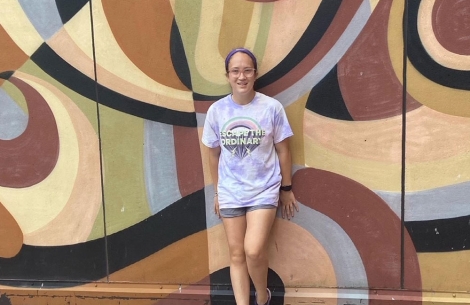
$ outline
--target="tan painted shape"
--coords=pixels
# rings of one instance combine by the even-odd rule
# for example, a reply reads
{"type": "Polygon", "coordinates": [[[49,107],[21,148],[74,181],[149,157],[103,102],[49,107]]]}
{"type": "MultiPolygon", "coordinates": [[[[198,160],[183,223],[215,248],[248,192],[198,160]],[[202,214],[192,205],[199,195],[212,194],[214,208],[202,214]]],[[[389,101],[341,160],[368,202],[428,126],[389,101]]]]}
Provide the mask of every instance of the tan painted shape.
{"type": "MultiPolygon", "coordinates": [[[[222,34],[229,30],[225,28],[234,23],[228,22],[223,18],[229,18],[224,13],[224,5],[234,6],[234,3],[224,3],[224,1],[203,0],[201,4],[201,9],[200,28],[198,32],[197,42],[195,46],[195,56],[194,54],[195,65],[200,77],[211,83],[221,85],[225,85],[227,81],[224,73],[214,73],[214,71],[224,71],[225,54],[219,54],[219,43],[222,34]]],[[[259,28],[261,13],[261,5],[243,1],[237,1],[236,8],[240,9],[236,12],[241,26],[236,28],[235,38],[231,42],[229,49],[242,46],[253,49],[259,28]],[[237,37],[241,36],[246,36],[246,40],[240,45],[236,45],[237,37]],[[246,15],[239,16],[242,12],[246,15]],[[243,22],[244,18],[248,22],[243,22]],[[248,24],[249,26],[243,25],[248,24]]],[[[221,41],[224,47],[225,43],[221,41]]]]}
{"type": "Polygon", "coordinates": [[[220,73],[214,73],[214,71],[223,71],[224,63],[224,58],[218,51],[218,40],[222,23],[224,1],[219,1],[201,0],[201,13],[198,34],[194,52],[194,63],[200,78],[201,77],[208,82],[215,84],[223,85],[226,84],[225,74],[220,73]]]}
{"type": "Polygon", "coordinates": [[[0,201],[0,241],[0,258],[9,258],[13,257],[17,255],[21,249],[23,244],[23,234],[20,227],[16,221],[6,208],[5,208],[0,201]]]}
{"type": "Polygon", "coordinates": [[[273,14],[271,20],[269,34],[266,47],[266,51],[262,59],[259,73],[262,75],[271,70],[280,63],[298,42],[318,10],[321,0],[285,0],[274,2],[273,14]]]}
{"type": "MultiPolygon", "coordinates": [[[[192,97],[188,100],[181,100],[149,90],[129,82],[113,74],[109,71],[98,65],[96,66],[99,83],[104,86],[114,91],[143,102],[179,111],[190,112],[194,112],[194,105],[192,101],[192,97]]],[[[48,41],[48,45],[60,56],[68,63],[91,79],[95,79],[93,61],[72,39],[66,31],[63,29],[48,41]]]]}
{"type": "MultiPolygon", "coordinates": [[[[452,115],[464,117],[470,117],[470,91],[445,87],[430,80],[425,77],[417,70],[413,66],[409,60],[407,62],[407,91],[412,97],[424,105],[437,111],[452,115]]],[[[390,13],[388,28],[388,45],[391,62],[397,78],[403,83],[403,59],[402,52],[403,48],[402,23],[404,1],[393,1],[390,13]]]]}
{"type": "MultiPolygon", "coordinates": [[[[311,286],[334,287],[337,285],[334,269],[331,261],[326,252],[319,242],[307,231],[301,227],[291,222],[277,218],[274,224],[269,244],[269,267],[279,275],[285,286],[307,285],[311,286]]],[[[229,258],[228,247],[223,226],[223,224],[220,224],[208,229],[209,251],[209,268],[211,273],[229,266],[229,258]]]]}
{"type": "Polygon", "coordinates": [[[470,160],[470,151],[467,151],[466,153],[434,162],[427,162],[417,163],[410,165],[406,165],[406,191],[415,191],[426,190],[470,181],[470,172],[469,168],[470,160]]]}
{"type": "MultiPolygon", "coordinates": [[[[422,286],[424,291],[468,291],[468,287],[470,286],[470,251],[464,249],[464,251],[433,253],[418,253],[418,257],[422,276],[422,286]]],[[[432,293],[426,293],[424,294],[430,296],[432,293]]]]}
{"type": "Polygon", "coordinates": [[[326,287],[336,287],[337,283],[333,265],[326,251],[316,238],[303,228],[289,221],[281,219],[276,219],[272,231],[272,241],[269,248],[270,254],[270,267],[279,275],[286,286],[304,285],[326,287]],[[295,260],[289,259],[295,257],[295,260]]]}
{"type": "Polygon", "coordinates": [[[305,107],[308,97],[309,93],[303,96],[296,101],[285,108],[286,114],[288,118],[289,123],[293,131],[294,135],[290,139],[290,147],[292,159],[293,164],[304,165],[305,163],[305,158],[304,139],[303,135],[304,131],[304,117],[305,107]]]}
{"type": "Polygon", "coordinates": [[[386,163],[369,160],[358,159],[332,151],[322,145],[311,138],[307,134],[304,134],[305,158],[305,166],[333,172],[356,181],[362,184],[372,190],[400,191],[401,187],[401,166],[397,163],[386,163]]]}
{"type": "Polygon", "coordinates": [[[89,235],[93,226],[100,208],[102,199],[100,173],[100,163],[98,141],[97,134],[87,118],[75,104],[72,100],[59,90],[42,80],[36,79],[36,82],[46,87],[59,98],[70,115],[78,141],[79,157],[79,162],[77,176],[70,196],[67,203],[57,217],[41,228],[35,231],[25,235],[25,244],[45,246],[54,246],[81,243],[87,241],[89,235]]]}
{"type": "Polygon", "coordinates": [[[247,49],[254,50],[260,34],[260,27],[263,20],[261,19],[263,10],[263,8],[268,4],[258,3],[255,2],[253,8],[253,12],[249,23],[249,27],[244,45],[247,49]]]}
{"type": "Polygon", "coordinates": [[[230,259],[226,237],[224,228],[222,223],[207,229],[208,241],[208,246],[209,270],[210,274],[212,274],[219,270],[229,266],[230,264],[230,259]]]}
{"type": "MultiPolygon", "coordinates": [[[[328,149],[343,155],[355,158],[390,163],[401,163],[402,120],[400,116],[380,120],[359,122],[343,121],[331,119],[306,110],[305,115],[304,132],[307,137],[312,139],[328,149]]],[[[424,106],[407,113],[406,158],[408,165],[420,162],[436,161],[463,154],[470,150],[470,142],[466,140],[470,134],[470,119],[443,114],[424,106]]]]}
{"type": "MultiPolygon", "coordinates": [[[[398,192],[401,190],[401,163],[382,162],[362,159],[340,154],[325,147],[311,138],[307,134],[304,134],[305,156],[305,165],[309,167],[330,171],[352,179],[362,184],[372,190],[378,190],[398,192]]],[[[406,165],[406,191],[412,191],[425,190],[470,181],[470,172],[467,167],[470,161],[470,152],[466,152],[446,159],[429,162],[418,162],[406,165]]]]}
{"type": "Polygon", "coordinates": [[[56,54],[69,64],[89,78],[94,80],[94,72],[93,59],[91,55],[84,51],[83,46],[77,45],[65,28],[62,28],[52,37],[47,41],[48,46],[52,48],[56,54]]]}
{"type": "Polygon", "coordinates": [[[369,0],[370,6],[372,11],[374,10],[380,0],[369,0]]]}
{"type": "Polygon", "coordinates": [[[432,22],[432,16],[433,8],[435,4],[435,0],[425,0],[421,2],[418,13],[418,31],[420,39],[427,53],[439,64],[450,69],[461,70],[470,70],[470,55],[463,55],[454,53],[444,48],[437,39],[434,33],[432,22]]]}
{"type": "Polygon", "coordinates": [[[60,213],[67,203],[72,191],[78,171],[79,157],[79,149],[77,137],[69,114],[59,98],[45,86],[39,84],[40,80],[34,77],[18,71],[14,75],[23,80],[39,92],[45,99],[50,107],[56,121],[60,140],[60,150],[58,159],[55,168],[48,177],[41,182],[30,187],[19,189],[0,187],[0,200],[10,212],[19,224],[24,234],[30,233],[46,225],[60,213]]]}
{"type": "MultiPolygon", "coordinates": [[[[21,65],[29,59],[29,58],[16,44],[11,38],[2,26],[0,24],[0,43],[2,50],[2,56],[0,56],[0,71],[14,71],[18,69],[21,65]]],[[[0,85],[6,80],[2,79],[0,81],[0,85]]]]}
{"type": "MultiPolygon", "coordinates": [[[[95,39],[96,43],[95,48],[97,63],[107,71],[116,76],[117,79],[122,79],[131,84],[162,96],[167,96],[183,105],[178,105],[177,109],[193,109],[189,111],[194,111],[191,92],[184,90],[178,90],[158,83],[146,75],[137,67],[132,63],[122,51],[115,39],[106,20],[102,5],[100,0],[93,1],[93,8],[95,39]]],[[[82,37],[83,30],[79,28],[81,22],[90,22],[84,15],[82,18],[74,18],[73,20],[77,25],[73,27],[67,27],[67,31],[75,42],[85,53],[89,52],[89,37],[82,37]]],[[[98,80],[101,84],[101,79],[105,75],[101,75],[98,70],[98,80]]],[[[154,101],[159,101],[159,98],[154,98],[154,101]]],[[[177,107],[173,104],[172,109],[177,107]]],[[[120,87],[110,87],[116,89],[120,87]]],[[[88,57],[93,57],[88,54],[88,57]]]]}
{"type": "Polygon", "coordinates": [[[254,51],[255,45],[258,39],[260,28],[262,11],[266,4],[253,2],[242,0],[225,0],[224,3],[221,27],[220,29],[218,38],[219,50],[223,57],[236,47],[244,47],[254,51]]]}
{"type": "Polygon", "coordinates": [[[181,81],[175,70],[174,63],[171,54],[172,37],[173,33],[172,29],[174,17],[172,8],[167,1],[139,0],[139,2],[128,1],[120,2],[118,6],[114,0],[101,0],[108,22],[115,37],[119,45],[128,58],[145,74],[157,82],[168,87],[185,91],[190,91],[181,81]]]}

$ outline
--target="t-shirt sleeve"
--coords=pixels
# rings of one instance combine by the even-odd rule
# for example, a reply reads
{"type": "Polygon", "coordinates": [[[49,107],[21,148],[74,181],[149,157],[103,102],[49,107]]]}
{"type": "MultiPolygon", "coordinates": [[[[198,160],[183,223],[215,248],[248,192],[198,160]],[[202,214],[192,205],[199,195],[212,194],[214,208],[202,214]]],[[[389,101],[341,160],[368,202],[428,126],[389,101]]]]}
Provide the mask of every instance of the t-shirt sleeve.
{"type": "Polygon", "coordinates": [[[214,119],[215,115],[214,114],[214,110],[211,106],[207,113],[206,118],[204,124],[203,132],[201,142],[206,146],[210,148],[214,148],[218,146],[220,146],[219,141],[219,134],[218,130],[217,125],[214,119]]]}
{"type": "Polygon", "coordinates": [[[276,144],[293,135],[293,132],[289,123],[288,120],[287,116],[283,107],[281,103],[279,106],[275,114],[274,121],[274,143],[276,144]]]}

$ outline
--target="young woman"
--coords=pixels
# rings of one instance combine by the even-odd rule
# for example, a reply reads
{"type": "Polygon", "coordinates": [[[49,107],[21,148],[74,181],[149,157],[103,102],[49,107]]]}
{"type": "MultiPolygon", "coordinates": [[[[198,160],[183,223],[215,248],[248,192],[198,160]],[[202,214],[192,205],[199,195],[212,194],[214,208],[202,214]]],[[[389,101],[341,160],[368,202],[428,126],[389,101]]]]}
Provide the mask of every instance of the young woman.
{"type": "Polygon", "coordinates": [[[226,75],[233,93],[212,104],[207,113],[202,139],[203,144],[209,147],[209,163],[215,189],[214,204],[214,212],[222,218],[230,253],[230,276],[237,305],[248,305],[250,294],[250,277],[255,287],[255,305],[270,305],[271,293],[267,286],[268,260],[268,240],[279,202],[283,217],[290,219],[298,208],[291,186],[291,170],[292,166],[288,140],[293,134],[283,107],[277,100],[255,91],[253,86],[257,75],[257,60],[250,50],[239,48],[231,51],[227,56],[225,62],[226,75]]]}

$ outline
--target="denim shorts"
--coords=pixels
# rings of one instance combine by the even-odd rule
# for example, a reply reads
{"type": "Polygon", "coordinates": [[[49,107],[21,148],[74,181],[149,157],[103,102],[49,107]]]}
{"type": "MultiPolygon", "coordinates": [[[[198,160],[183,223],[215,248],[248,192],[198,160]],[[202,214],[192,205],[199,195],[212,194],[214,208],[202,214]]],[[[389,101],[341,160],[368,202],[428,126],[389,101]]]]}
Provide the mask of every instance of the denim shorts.
{"type": "Polygon", "coordinates": [[[222,208],[219,210],[220,214],[220,216],[226,218],[230,218],[242,216],[246,215],[247,212],[253,211],[259,209],[273,209],[277,208],[275,205],[265,204],[261,205],[258,205],[249,207],[233,208],[222,208]]]}

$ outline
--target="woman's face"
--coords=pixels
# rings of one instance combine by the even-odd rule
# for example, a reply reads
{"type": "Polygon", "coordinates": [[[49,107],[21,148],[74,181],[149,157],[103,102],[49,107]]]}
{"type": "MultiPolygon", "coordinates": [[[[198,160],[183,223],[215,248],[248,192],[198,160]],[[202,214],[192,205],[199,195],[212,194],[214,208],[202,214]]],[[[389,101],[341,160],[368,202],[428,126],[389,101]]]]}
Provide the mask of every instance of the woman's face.
{"type": "Polygon", "coordinates": [[[254,90],[253,88],[257,73],[254,69],[253,61],[250,56],[242,52],[236,52],[231,58],[229,62],[228,69],[227,77],[231,86],[233,94],[238,95],[251,94],[254,90]]]}

